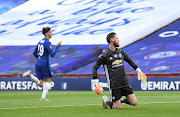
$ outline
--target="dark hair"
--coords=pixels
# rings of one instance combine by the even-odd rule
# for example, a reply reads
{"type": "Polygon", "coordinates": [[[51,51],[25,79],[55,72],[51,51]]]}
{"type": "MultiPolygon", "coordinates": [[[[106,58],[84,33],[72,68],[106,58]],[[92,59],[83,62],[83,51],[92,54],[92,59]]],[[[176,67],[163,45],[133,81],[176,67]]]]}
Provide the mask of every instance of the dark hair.
{"type": "Polygon", "coordinates": [[[106,38],[106,39],[109,44],[112,37],[113,39],[115,34],[116,36],[116,33],[114,32],[112,32],[108,34],[106,38]]]}
{"type": "Polygon", "coordinates": [[[42,34],[46,35],[44,34],[50,31],[50,27],[43,27],[42,32],[42,34]]]}

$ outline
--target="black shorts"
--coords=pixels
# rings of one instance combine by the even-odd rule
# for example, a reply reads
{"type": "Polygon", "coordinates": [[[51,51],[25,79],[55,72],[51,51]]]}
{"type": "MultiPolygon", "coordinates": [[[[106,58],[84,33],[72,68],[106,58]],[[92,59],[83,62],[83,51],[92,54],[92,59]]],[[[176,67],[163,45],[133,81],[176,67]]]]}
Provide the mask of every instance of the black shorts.
{"type": "Polygon", "coordinates": [[[122,96],[126,96],[130,94],[133,94],[133,91],[130,85],[128,85],[126,86],[121,88],[115,89],[111,89],[110,92],[111,101],[115,102],[115,101],[119,100],[122,96]]]}

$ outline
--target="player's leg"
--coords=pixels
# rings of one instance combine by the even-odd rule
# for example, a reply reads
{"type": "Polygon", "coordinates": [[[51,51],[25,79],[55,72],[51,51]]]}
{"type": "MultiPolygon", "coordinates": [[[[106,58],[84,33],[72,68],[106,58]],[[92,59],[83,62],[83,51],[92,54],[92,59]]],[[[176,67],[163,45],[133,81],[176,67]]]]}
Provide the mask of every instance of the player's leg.
{"type": "Polygon", "coordinates": [[[111,96],[112,98],[112,90],[110,88],[109,92],[110,90],[110,100],[111,100],[110,102],[105,94],[103,97],[103,108],[108,108],[109,106],[112,110],[113,108],[113,104],[111,96]]]}
{"type": "Polygon", "coordinates": [[[43,90],[41,98],[40,102],[41,101],[50,101],[46,99],[46,96],[48,92],[51,88],[51,78],[44,78],[46,79],[46,83],[45,81],[43,85],[43,90]]]}
{"type": "Polygon", "coordinates": [[[133,91],[131,87],[130,86],[129,84],[128,86],[121,88],[117,89],[113,89],[112,91],[112,95],[113,107],[115,109],[121,109],[122,107],[122,103],[128,104],[130,105],[134,105],[134,107],[137,103],[137,100],[134,94],[133,95],[133,91]],[[121,99],[122,96],[126,96],[126,97],[125,99],[121,99]]]}
{"type": "Polygon", "coordinates": [[[37,77],[30,73],[32,72],[29,70],[27,72],[23,73],[23,77],[30,77],[31,80],[37,84],[35,85],[38,85],[39,87],[40,81],[37,77]]]}
{"type": "Polygon", "coordinates": [[[113,103],[113,109],[121,109],[122,107],[122,105],[120,99],[114,102],[113,103]]]}
{"type": "Polygon", "coordinates": [[[107,98],[107,96],[103,96],[103,101],[112,109],[121,109],[122,108],[120,99],[121,97],[121,89],[113,89],[111,90],[110,91],[110,96],[111,100],[110,102],[107,98]]]}
{"type": "Polygon", "coordinates": [[[121,104],[124,103],[135,106],[137,105],[137,100],[135,94],[133,94],[133,91],[132,89],[129,85],[125,87],[119,89],[119,92],[116,91],[118,90],[112,90],[117,94],[112,94],[117,97],[114,97],[113,105],[114,109],[121,109],[122,108],[121,104]],[[120,99],[121,97],[122,96],[126,96],[126,98],[122,100],[120,99]],[[119,95],[120,93],[120,97],[119,95]],[[117,100],[118,98],[119,100],[117,100]]]}
{"type": "Polygon", "coordinates": [[[42,71],[41,69],[41,66],[36,65],[35,68],[36,75],[40,82],[38,86],[43,86],[43,81],[44,83],[42,71]]]}
{"type": "Polygon", "coordinates": [[[124,103],[135,106],[137,105],[137,100],[135,94],[134,94],[132,89],[130,85],[127,86],[123,88],[122,89],[123,94],[121,95],[126,96],[126,99],[123,100],[123,104],[124,103]]]}
{"type": "Polygon", "coordinates": [[[121,90],[123,89],[119,88],[117,89],[112,89],[111,92],[112,92],[111,99],[113,103],[113,109],[121,109],[122,108],[122,104],[120,100],[122,96],[122,91],[121,90]]]}
{"type": "Polygon", "coordinates": [[[44,80],[42,79],[38,79],[40,80],[40,84],[37,86],[43,86],[44,82],[44,80]]]}
{"type": "Polygon", "coordinates": [[[131,105],[127,98],[123,99],[120,99],[121,103],[123,103],[131,105]]]}
{"type": "Polygon", "coordinates": [[[41,101],[50,101],[46,99],[46,96],[48,92],[51,88],[51,78],[53,75],[51,71],[50,67],[44,67],[42,68],[43,72],[42,71],[44,78],[45,76],[45,81],[43,85],[43,92],[41,98],[40,102],[41,101]]]}
{"type": "Polygon", "coordinates": [[[43,87],[43,92],[41,97],[42,99],[46,99],[46,96],[48,92],[51,88],[51,78],[45,78],[46,80],[45,81],[47,82],[44,82],[43,87]]]}
{"type": "Polygon", "coordinates": [[[135,95],[136,94],[130,94],[126,96],[127,99],[131,105],[136,106],[137,104],[137,99],[135,95]]]}

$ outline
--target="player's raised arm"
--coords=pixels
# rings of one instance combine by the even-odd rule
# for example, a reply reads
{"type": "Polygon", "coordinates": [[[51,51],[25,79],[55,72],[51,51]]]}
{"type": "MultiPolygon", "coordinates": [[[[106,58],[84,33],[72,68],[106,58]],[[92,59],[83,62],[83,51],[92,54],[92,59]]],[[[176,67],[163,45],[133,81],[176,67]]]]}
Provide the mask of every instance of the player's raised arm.
{"type": "Polygon", "coordinates": [[[61,45],[62,40],[61,42],[60,40],[60,42],[58,42],[56,47],[54,51],[52,49],[51,43],[48,48],[50,53],[51,57],[54,57],[56,54],[58,50],[61,45]]]}

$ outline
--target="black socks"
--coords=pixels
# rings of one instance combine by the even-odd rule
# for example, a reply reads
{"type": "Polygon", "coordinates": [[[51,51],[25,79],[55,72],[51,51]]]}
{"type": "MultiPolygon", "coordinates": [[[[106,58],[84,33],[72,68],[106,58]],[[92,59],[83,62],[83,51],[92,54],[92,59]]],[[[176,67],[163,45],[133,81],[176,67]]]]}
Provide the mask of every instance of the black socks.
{"type": "Polygon", "coordinates": [[[123,103],[131,105],[127,99],[126,97],[125,99],[121,100],[121,103],[123,103]]]}
{"type": "Polygon", "coordinates": [[[109,101],[108,100],[107,104],[112,110],[113,107],[113,102],[109,101]]]}

